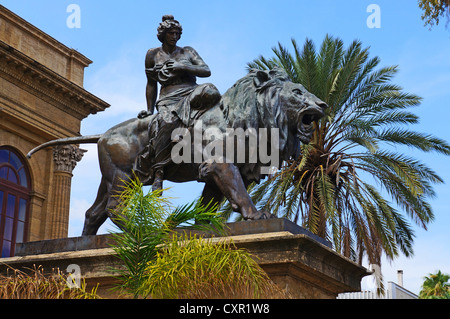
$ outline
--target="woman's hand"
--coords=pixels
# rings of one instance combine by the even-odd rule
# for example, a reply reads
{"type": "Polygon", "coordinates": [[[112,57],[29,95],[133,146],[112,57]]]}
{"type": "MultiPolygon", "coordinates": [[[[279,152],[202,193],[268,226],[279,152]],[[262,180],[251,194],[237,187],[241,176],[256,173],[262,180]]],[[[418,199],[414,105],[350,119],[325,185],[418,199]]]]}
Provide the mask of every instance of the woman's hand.
{"type": "Polygon", "coordinates": [[[178,62],[174,60],[168,60],[165,64],[166,69],[171,72],[177,72],[186,71],[186,65],[182,63],[178,62]]]}

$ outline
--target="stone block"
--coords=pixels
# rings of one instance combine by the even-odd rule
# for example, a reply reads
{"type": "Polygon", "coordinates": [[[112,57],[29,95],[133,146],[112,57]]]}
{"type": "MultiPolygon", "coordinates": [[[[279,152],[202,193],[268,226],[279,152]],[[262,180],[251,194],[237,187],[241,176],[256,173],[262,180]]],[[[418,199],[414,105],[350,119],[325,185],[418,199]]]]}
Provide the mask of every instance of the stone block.
{"type": "MultiPolygon", "coordinates": [[[[255,256],[255,259],[277,285],[289,293],[293,298],[304,299],[326,299],[335,298],[339,293],[360,291],[360,284],[362,277],[370,274],[365,268],[333,251],[328,243],[288,220],[278,219],[257,221],[249,221],[227,224],[229,236],[221,237],[216,237],[212,240],[232,240],[236,247],[246,249],[255,256]]],[[[110,235],[91,236],[59,239],[25,243],[17,246],[16,251],[18,255],[15,257],[0,259],[0,273],[5,273],[8,265],[14,268],[25,269],[36,265],[40,265],[49,270],[58,268],[64,272],[71,263],[79,266],[83,277],[89,287],[99,284],[98,293],[105,298],[118,298],[110,289],[115,283],[114,273],[107,269],[122,267],[111,246],[113,242],[110,235]]]]}

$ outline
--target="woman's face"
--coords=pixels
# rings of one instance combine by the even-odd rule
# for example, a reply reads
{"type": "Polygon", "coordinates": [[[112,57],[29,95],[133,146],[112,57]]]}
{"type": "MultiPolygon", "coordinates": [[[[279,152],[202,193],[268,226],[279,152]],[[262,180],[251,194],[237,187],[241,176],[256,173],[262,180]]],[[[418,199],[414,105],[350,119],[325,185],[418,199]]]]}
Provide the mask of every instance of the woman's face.
{"type": "Polygon", "coordinates": [[[170,28],[165,34],[165,43],[172,46],[175,46],[180,38],[181,34],[178,28],[170,28]]]}

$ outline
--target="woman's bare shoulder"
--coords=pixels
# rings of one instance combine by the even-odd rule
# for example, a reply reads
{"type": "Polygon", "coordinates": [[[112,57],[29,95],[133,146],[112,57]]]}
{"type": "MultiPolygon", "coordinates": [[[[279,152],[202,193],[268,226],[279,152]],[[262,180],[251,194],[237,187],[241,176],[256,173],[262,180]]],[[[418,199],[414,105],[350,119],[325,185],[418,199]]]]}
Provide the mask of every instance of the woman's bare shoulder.
{"type": "Polygon", "coordinates": [[[161,47],[155,47],[157,48],[152,48],[147,51],[146,57],[154,57],[157,53],[161,51],[161,47]]]}
{"type": "Polygon", "coordinates": [[[145,62],[146,68],[148,68],[153,67],[155,63],[155,59],[159,51],[160,53],[161,49],[162,48],[153,48],[148,50],[145,58],[145,62]]]}
{"type": "Polygon", "coordinates": [[[197,54],[196,50],[193,47],[189,46],[185,46],[181,48],[185,53],[190,53],[197,54]]]}

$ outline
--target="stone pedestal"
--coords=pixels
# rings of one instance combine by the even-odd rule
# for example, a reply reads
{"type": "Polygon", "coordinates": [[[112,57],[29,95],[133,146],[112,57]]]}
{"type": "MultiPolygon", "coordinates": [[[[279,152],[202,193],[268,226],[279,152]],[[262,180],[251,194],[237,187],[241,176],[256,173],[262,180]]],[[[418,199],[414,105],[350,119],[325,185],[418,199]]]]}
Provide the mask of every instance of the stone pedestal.
{"type": "MultiPolygon", "coordinates": [[[[302,299],[324,299],[335,298],[339,293],[360,291],[361,278],[369,274],[365,268],[338,254],[331,249],[329,243],[287,220],[283,219],[271,219],[273,220],[247,221],[228,224],[229,236],[237,247],[247,249],[256,256],[258,262],[277,285],[289,292],[292,297],[302,299]]],[[[24,243],[16,247],[16,257],[0,259],[0,272],[4,273],[6,269],[5,264],[18,269],[35,265],[41,265],[46,269],[58,268],[64,272],[70,264],[78,265],[82,275],[89,287],[99,284],[98,293],[107,298],[114,298],[118,297],[110,290],[115,282],[109,267],[121,267],[119,260],[115,256],[111,246],[112,240],[109,235],[99,235],[24,243]]]]}

